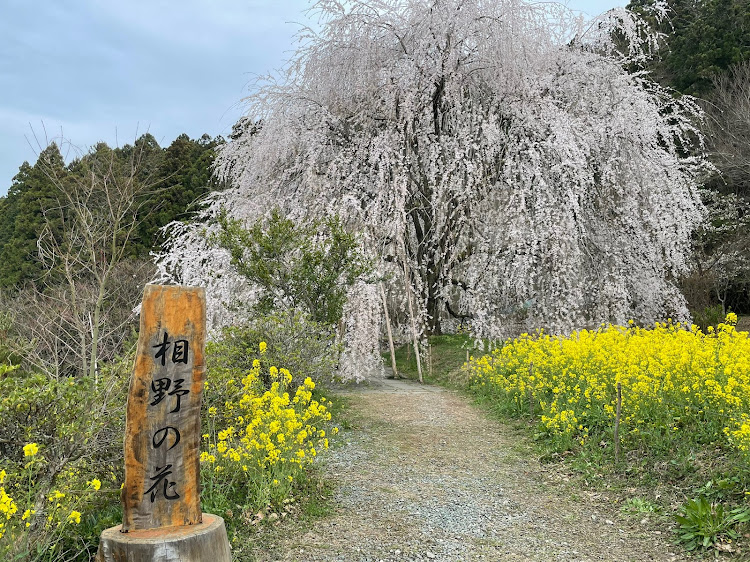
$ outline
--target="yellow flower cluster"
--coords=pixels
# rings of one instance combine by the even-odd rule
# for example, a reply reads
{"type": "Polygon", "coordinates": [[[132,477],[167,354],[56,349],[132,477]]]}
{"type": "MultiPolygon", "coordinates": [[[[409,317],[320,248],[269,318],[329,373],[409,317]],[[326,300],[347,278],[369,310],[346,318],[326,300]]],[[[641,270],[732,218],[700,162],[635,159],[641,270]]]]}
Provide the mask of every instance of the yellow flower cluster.
{"type": "Polygon", "coordinates": [[[13,499],[8,495],[3,484],[7,475],[6,470],[0,470],[0,539],[4,536],[7,523],[18,510],[17,506],[13,499]]]}
{"type": "MultiPolygon", "coordinates": [[[[24,457],[31,458],[27,463],[19,466],[9,474],[6,470],[0,470],[0,557],[11,551],[28,531],[37,512],[33,507],[39,494],[37,472],[38,466],[46,462],[39,450],[38,443],[28,443],[23,448],[24,457]]],[[[81,523],[82,514],[81,510],[92,497],[93,493],[101,489],[103,483],[96,477],[86,483],[86,489],[82,489],[81,470],[74,468],[61,472],[61,489],[53,488],[44,493],[47,501],[42,513],[44,518],[40,521],[45,530],[59,529],[70,524],[77,525],[81,523]]]]}
{"type": "Polygon", "coordinates": [[[35,457],[39,450],[38,444],[34,443],[29,443],[23,447],[24,456],[27,457],[35,457]]]}
{"type": "MultiPolygon", "coordinates": [[[[291,464],[299,468],[313,461],[319,450],[329,448],[324,426],[332,419],[323,398],[319,401],[312,398],[315,383],[308,377],[291,395],[287,389],[292,380],[292,374],[286,369],[271,366],[267,373],[261,372],[261,364],[256,360],[251,369],[242,376],[239,385],[233,377],[217,383],[212,382],[210,388],[225,397],[223,408],[208,407],[209,425],[213,425],[211,432],[203,436],[207,448],[201,454],[201,462],[212,465],[215,472],[226,470],[240,470],[245,473],[289,474],[291,464]]],[[[261,353],[265,346],[261,344],[261,353]]]]}
{"type": "Polygon", "coordinates": [[[539,415],[544,428],[552,436],[567,436],[583,445],[597,431],[611,433],[616,411],[618,382],[622,388],[621,439],[642,443],[665,437],[667,433],[705,443],[727,442],[738,449],[750,452],[750,340],[748,333],[735,331],[736,315],[730,314],[722,324],[705,334],[696,326],[685,326],[669,321],[645,330],[631,321],[628,326],[607,325],[595,331],[582,330],[565,337],[548,335],[542,332],[533,335],[525,334],[488,355],[470,360],[471,386],[477,392],[491,395],[513,413],[539,415]]]}

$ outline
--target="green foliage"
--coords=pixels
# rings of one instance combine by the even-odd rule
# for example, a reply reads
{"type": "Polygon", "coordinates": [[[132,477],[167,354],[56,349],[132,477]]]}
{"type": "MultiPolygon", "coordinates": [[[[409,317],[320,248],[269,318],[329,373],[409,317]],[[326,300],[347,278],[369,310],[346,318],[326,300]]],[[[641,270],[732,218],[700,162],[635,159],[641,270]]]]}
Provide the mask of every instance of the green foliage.
{"type": "Polygon", "coordinates": [[[706,332],[709,326],[715,327],[724,320],[725,314],[721,305],[714,305],[712,306],[708,306],[701,310],[693,312],[694,320],[693,318],[694,323],[700,327],[702,331],[706,332]]]}
{"type": "Polygon", "coordinates": [[[62,216],[57,196],[56,181],[63,181],[66,174],[64,162],[57,145],[52,144],[39,154],[39,158],[33,167],[25,162],[20,168],[6,197],[0,200],[0,261],[3,265],[0,275],[0,287],[9,287],[40,278],[43,268],[38,258],[37,241],[46,223],[53,225],[55,235],[60,236],[62,216]]]}
{"type": "Polygon", "coordinates": [[[294,377],[293,385],[300,385],[308,376],[314,380],[331,380],[335,371],[341,347],[334,341],[334,337],[326,327],[311,320],[299,312],[286,311],[275,314],[254,317],[247,325],[227,327],[223,330],[221,340],[209,343],[207,348],[213,365],[226,369],[244,369],[251,365],[254,359],[259,359],[265,368],[284,365],[294,377]],[[261,356],[259,352],[261,342],[265,342],[267,346],[265,353],[261,356]]]}
{"type": "Polygon", "coordinates": [[[148,212],[140,223],[131,249],[132,255],[145,256],[162,241],[160,229],[171,222],[186,219],[195,203],[211,191],[220,187],[212,177],[212,168],[218,146],[224,141],[220,138],[211,139],[207,134],[198,139],[191,139],[183,133],[175,139],[167,149],[160,149],[155,157],[153,176],[158,193],[149,195],[147,204],[148,212]]]}
{"type": "Polygon", "coordinates": [[[227,330],[223,339],[207,347],[208,374],[203,397],[202,426],[204,430],[201,458],[202,499],[204,508],[225,518],[236,559],[242,559],[254,546],[253,529],[289,516],[300,517],[300,505],[320,513],[321,506],[310,498],[317,500],[320,494],[310,491],[323,483],[313,470],[316,455],[328,447],[328,436],[336,434],[338,430],[330,426],[332,402],[321,395],[314,382],[308,377],[300,383],[295,382],[291,374],[271,357],[272,345],[242,337],[241,331],[227,330]]]}
{"type": "Polygon", "coordinates": [[[1,519],[5,526],[0,532],[0,556],[3,560],[44,561],[84,561],[92,558],[101,530],[122,520],[118,500],[123,465],[122,438],[124,427],[124,409],[130,357],[102,369],[98,385],[86,377],[53,379],[0,365],[0,461],[0,497],[4,494],[7,513],[1,519]]]}
{"type": "Polygon", "coordinates": [[[205,135],[196,140],[181,134],[168,148],[162,149],[151,134],[145,134],[137,139],[134,144],[113,149],[100,142],[88,153],[74,160],[66,166],[59,149],[54,143],[43,150],[33,166],[25,162],[20,167],[6,196],[0,198],[0,259],[4,266],[0,274],[0,288],[17,287],[29,282],[36,282],[44,272],[37,250],[37,241],[46,223],[52,224],[54,235],[61,239],[66,203],[61,193],[61,186],[73,181],[82,181],[91,170],[114,163],[113,176],[127,174],[134,157],[138,163],[135,182],[155,187],[142,194],[138,205],[138,227],[129,240],[127,255],[134,257],[145,257],[160,244],[159,229],[170,222],[183,219],[196,201],[218,186],[210,176],[216,149],[223,141],[220,137],[213,139],[205,135]]]}
{"type": "Polygon", "coordinates": [[[263,315],[278,309],[303,310],[312,321],[332,327],[341,319],[347,290],[358,278],[369,271],[370,267],[359,250],[355,235],[346,232],[338,217],[331,217],[304,225],[297,225],[291,220],[283,217],[278,209],[274,209],[268,221],[260,220],[247,229],[242,222],[223,215],[220,219],[221,231],[216,240],[219,245],[231,253],[232,264],[243,277],[261,289],[261,295],[255,311],[263,315]]]}
{"type": "MultiPolygon", "coordinates": [[[[680,92],[695,95],[705,95],[711,91],[713,79],[732,65],[750,58],[750,7],[745,0],[667,0],[670,11],[668,20],[659,24],[659,30],[666,34],[664,46],[650,69],[659,81],[672,87],[680,92]]],[[[632,0],[627,8],[641,13],[644,7],[653,5],[655,0],[632,0]]]]}
{"type": "Polygon", "coordinates": [[[621,509],[622,513],[638,515],[649,513],[658,513],[662,510],[660,506],[649,500],[638,497],[631,498],[628,498],[624,503],[621,509]]]}
{"type": "Polygon", "coordinates": [[[747,59],[750,54],[750,8],[747,3],[739,0],[704,0],[686,8],[681,9],[674,19],[675,29],[669,42],[670,52],[665,61],[676,89],[685,93],[701,95],[711,90],[713,76],[729,68],[733,64],[747,59]]]}
{"type": "Polygon", "coordinates": [[[715,479],[708,480],[705,484],[696,490],[697,494],[708,499],[720,499],[732,493],[733,491],[742,487],[742,481],[739,476],[735,475],[725,477],[719,477],[715,479]]]}
{"type": "Polygon", "coordinates": [[[52,458],[57,459],[57,464],[50,467],[49,477],[53,478],[63,467],[65,463],[84,457],[107,462],[117,457],[122,426],[125,384],[121,377],[103,373],[97,387],[92,380],[84,377],[75,379],[65,377],[58,380],[50,380],[46,375],[13,371],[0,377],[0,417],[4,420],[0,427],[0,459],[21,460],[14,448],[18,443],[33,441],[39,444],[52,458]]]}
{"type": "Polygon", "coordinates": [[[737,525],[750,521],[750,508],[739,508],[728,510],[720,503],[711,503],[706,497],[700,497],[688,501],[682,506],[681,513],[674,516],[680,527],[678,531],[679,540],[689,551],[698,548],[708,548],[716,545],[727,539],[736,540],[738,536],[737,525]]]}

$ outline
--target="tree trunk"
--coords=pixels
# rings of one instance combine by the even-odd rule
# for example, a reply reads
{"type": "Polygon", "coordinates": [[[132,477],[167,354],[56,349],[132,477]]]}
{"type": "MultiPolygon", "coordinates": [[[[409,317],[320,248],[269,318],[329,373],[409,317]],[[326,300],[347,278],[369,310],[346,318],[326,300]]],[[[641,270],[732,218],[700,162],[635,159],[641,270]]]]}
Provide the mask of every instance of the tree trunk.
{"type": "Polygon", "coordinates": [[[107,274],[99,281],[98,294],[94,309],[94,316],[91,328],[91,352],[89,364],[89,378],[96,380],[96,386],[98,386],[98,371],[97,366],[99,337],[100,331],[101,312],[103,305],[107,280],[107,274]]]}
{"type": "Polygon", "coordinates": [[[404,250],[403,265],[405,278],[404,278],[407,295],[407,300],[412,331],[413,342],[417,366],[419,382],[423,384],[423,378],[417,333],[412,294],[412,286],[406,259],[406,254],[404,250]]]}
{"type": "Polygon", "coordinates": [[[215,515],[203,514],[203,522],[195,525],[144,530],[122,533],[119,526],[107,529],[102,534],[95,562],[176,562],[231,562],[231,551],[223,519],[215,515]]]}
{"type": "Polygon", "coordinates": [[[436,287],[434,287],[435,282],[433,281],[432,276],[428,276],[428,283],[430,283],[430,287],[428,287],[428,292],[426,306],[428,316],[427,325],[427,333],[430,335],[441,335],[442,333],[441,321],[442,303],[442,299],[438,296],[436,287]]]}

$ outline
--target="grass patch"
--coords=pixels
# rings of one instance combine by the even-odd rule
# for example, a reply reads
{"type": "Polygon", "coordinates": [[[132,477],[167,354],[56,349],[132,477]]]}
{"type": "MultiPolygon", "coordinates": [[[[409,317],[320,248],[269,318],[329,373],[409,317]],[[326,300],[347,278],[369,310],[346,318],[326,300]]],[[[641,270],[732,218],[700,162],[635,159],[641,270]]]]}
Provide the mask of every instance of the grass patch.
{"type": "Polygon", "coordinates": [[[311,527],[315,521],[330,514],[333,509],[332,499],[333,486],[322,469],[315,467],[306,471],[305,476],[296,483],[292,494],[283,504],[281,508],[271,511],[262,510],[255,513],[228,511],[220,515],[224,517],[227,527],[227,532],[232,548],[232,559],[236,562],[253,562],[260,560],[274,559],[282,555],[286,537],[302,534],[311,527]]]}
{"type": "Polygon", "coordinates": [[[661,512],[661,507],[653,501],[639,497],[631,497],[626,500],[621,507],[621,511],[626,514],[631,515],[653,514],[661,512]]]}
{"type": "MultiPolygon", "coordinates": [[[[443,383],[450,382],[456,372],[467,361],[467,352],[473,353],[474,339],[470,336],[458,334],[459,335],[447,335],[431,336],[427,338],[428,348],[422,360],[423,379],[428,383],[443,383]]],[[[399,375],[411,380],[418,380],[417,362],[412,344],[399,346],[395,351],[396,363],[399,375]]],[[[390,352],[383,353],[384,361],[387,366],[391,366],[390,352]]]]}

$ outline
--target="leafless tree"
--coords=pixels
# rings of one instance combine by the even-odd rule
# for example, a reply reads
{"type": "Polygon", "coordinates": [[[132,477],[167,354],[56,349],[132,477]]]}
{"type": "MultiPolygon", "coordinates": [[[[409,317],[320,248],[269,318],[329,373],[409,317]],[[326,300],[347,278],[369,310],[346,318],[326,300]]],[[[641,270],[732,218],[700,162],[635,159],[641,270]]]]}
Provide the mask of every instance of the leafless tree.
{"type": "Polygon", "coordinates": [[[750,175],[750,61],[733,66],[728,72],[715,77],[714,91],[705,104],[707,118],[704,129],[711,161],[715,167],[715,174],[708,181],[702,197],[708,210],[707,219],[698,232],[692,277],[687,281],[699,289],[693,299],[700,307],[718,301],[726,312],[728,292],[730,288],[750,284],[750,175]]]}
{"type": "Polygon", "coordinates": [[[707,122],[707,129],[712,160],[719,170],[724,181],[735,193],[750,196],[750,61],[746,61],[732,67],[729,71],[718,76],[714,81],[714,92],[710,100],[708,111],[710,118],[707,122]]]}
{"type": "Polygon", "coordinates": [[[18,294],[16,326],[24,357],[37,368],[54,377],[86,374],[97,380],[99,363],[104,359],[111,359],[121,347],[143,286],[154,273],[149,263],[128,258],[130,243],[153,192],[154,183],[140,171],[144,150],[132,149],[126,161],[118,152],[100,143],[88,154],[75,161],[64,176],[48,174],[57,191],[55,203],[44,210],[45,223],[37,244],[39,257],[47,271],[41,282],[27,287],[18,294]]]}

